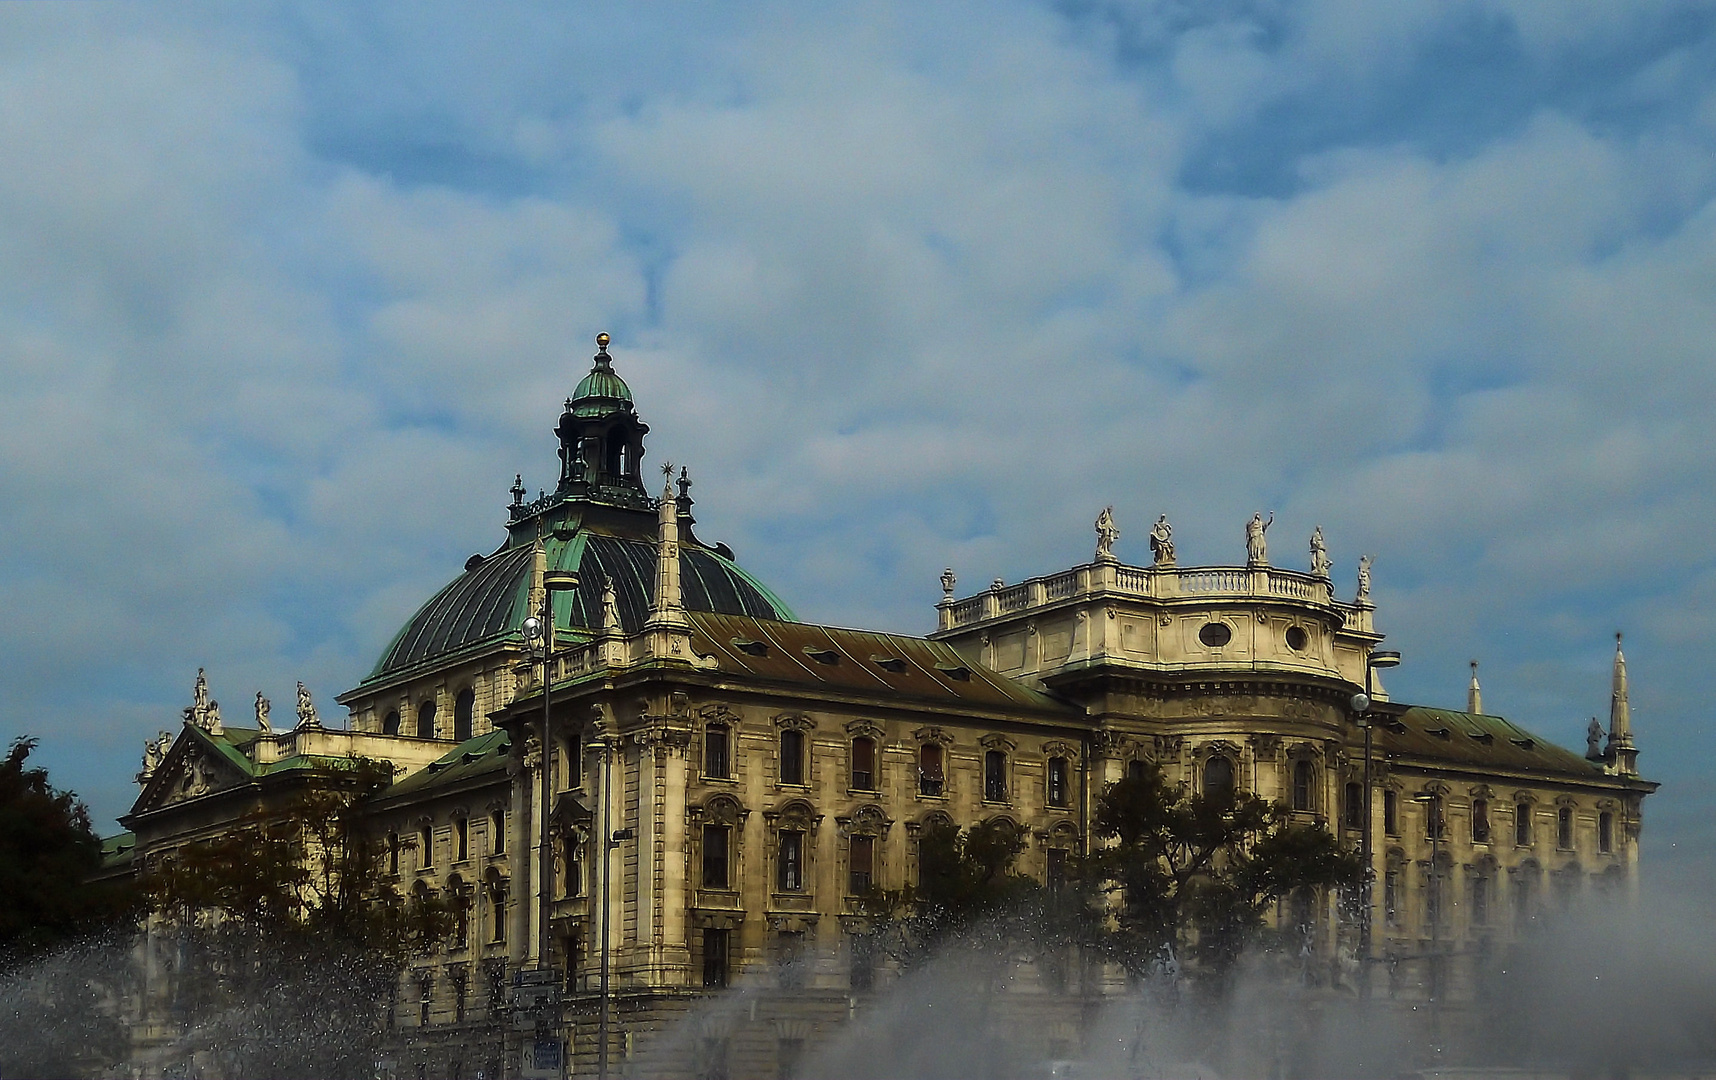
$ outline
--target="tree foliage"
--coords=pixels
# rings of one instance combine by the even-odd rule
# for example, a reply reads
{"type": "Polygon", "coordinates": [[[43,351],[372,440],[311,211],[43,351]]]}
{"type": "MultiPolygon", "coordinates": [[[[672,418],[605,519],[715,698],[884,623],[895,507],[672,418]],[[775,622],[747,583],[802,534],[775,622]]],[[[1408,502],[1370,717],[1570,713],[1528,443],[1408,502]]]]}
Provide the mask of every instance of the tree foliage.
{"type": "Polygon", "coordinates": [[[106,926],[129,913],[129,898],[124,886],[90,881],[101,864],[101,843],[92,831],[87,808],[70,792],[53,788],[45,769],[28,767],[27,761],[36,744],[34,739],[17,739],[0,765],[0,961],[16,962],[64,940],[106,926]]]}
{"type": "Polygon", "coordinates": [[[1208,795],[1191,793],[1169,783],[1157,767],[1113,784],[1100,798],[1093,824],[1096,838],[1107,843],[1087,859],[1082,873],[1089,888],[1115,899],[1113,929],[1105,944],[1112,955],[1136,975],[1194,976],[1218,990],[1249,944],[1257,939],[1272,905],[1312,890],[1355,886],[1362,878],[1363,863],[1320,824],[1295,824],[1285,807],[1250,793],[1208,795]]]}
{"type": "Polygon", "coordinates": [[[386,868],[387,848],[365,825],[366,804],[392,780],[392,767],[386,763],[354,759],[346,769],[281,808],[249,814],[217,837],[184,845],[149,870],[144,882],[154,917],[154,937],[173,972],[169,1008],[187,1032],[179,1048],[188,1066],[248,1076],[355,1075],[369,1073],[382,1036],[385,1012],[404,964],[412,953],[429,947],[451,930],[453,898],[401,894],[386,868]]]}

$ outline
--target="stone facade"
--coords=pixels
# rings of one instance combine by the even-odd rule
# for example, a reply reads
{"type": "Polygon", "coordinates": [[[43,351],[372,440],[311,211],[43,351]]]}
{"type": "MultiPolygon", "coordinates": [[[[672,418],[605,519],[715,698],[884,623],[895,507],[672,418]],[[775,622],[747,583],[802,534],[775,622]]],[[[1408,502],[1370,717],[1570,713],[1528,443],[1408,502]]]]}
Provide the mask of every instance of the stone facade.
{"type": "MultiPolygon", "coordinates": [[[[344,696],[350,731],[306,726],[274,734],[209,724],[203,687],[178,737],[151,744],[139,802],[127,818],[139,867],[323,776],[349,754],[392,760],[400,777],[372,810],[400,887],[458,898],[466,915],[443,947],[410,963],[390,1010],[396,1075],[521,1075],[541,1041],[565,1040],[577,1075],[595,1070],[604,954],[612,1003],[607,1051],[612,1067],[736,1075],[778,1071],[850,1017],[893,975],[871,949],[858,895],[915,882],[918,838],[928,823],[1010,819],[1030,836],[1020,869],[1047,880],[1090,844],[1088,821],[1102,789],[1148,760],[1194,791],[1230,786],[1279,800],[1360,848],[1368,821],[1375,876],[1369,940],[1332,898],[1278,917],[1307,931],[1330,990],[1418,997],[1471,976],[1443,957],[1476,955],[1584,889],[1630,889],[1635,881],[1642,799],[1656,786],[1638,777],[1620,649],[1607,747],[1579,757],[1482,711],[1475,679],[1464,711],[1391,703],[1378,682],[1379,644],[1366,559],[1353,600],[1335,597],[1319,528],[1308,574],[1269,565],[1261,514],[1247,528],[1246,566],[1179,568],[1165,518],[1150,531],[1154,565],[1131,567],[1114,558],[1115,516],[1104,510],[1092,563],[959,599],[950,570],[932,635],[915,637],[798,623],[724,548],[697,540],[686,473],[656,499],[641,486],[644,431],[605,351],[560,418],[561,487],[529,504],[515,486],[505,546],[481,557],[414,616],[368,678],[344,696]],[[725,987],[740,987],[751,1010],[696,1008],[725,987]],[[528,631],[546,623],[548,660],[528,631]]],[[[1081,1000],[1113,989],[1111,976],[1070,963],[1023,980],[998,1016],[1041,1058],[1077,1055],[1081,1000]]],[[[170,1036],[148,1025],[140,1008],[140,1045],[170,1036]]]]}

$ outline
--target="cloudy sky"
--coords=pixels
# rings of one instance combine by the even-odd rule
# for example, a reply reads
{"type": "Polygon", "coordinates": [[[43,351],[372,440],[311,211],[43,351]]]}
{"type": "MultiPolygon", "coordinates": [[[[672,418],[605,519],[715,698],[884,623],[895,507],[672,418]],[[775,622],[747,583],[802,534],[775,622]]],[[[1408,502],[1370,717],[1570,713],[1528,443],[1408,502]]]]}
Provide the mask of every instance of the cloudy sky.
{"type": "Polygon", "coordinates": [[[1245,517],[1272,509],[1274,561],[1303,566],[1305,536],[1322,524],[1346,589],[1359,553],[1375,553],[1379,624],[1408,659],[1390,681],[1396,698],[1458,705],[1471,658],[1481,659],[1488,709],[1574,747],[1606,702],[1613,631],[1626,629],[1643,768],[1667,786],[1648,806],[1647,857],[1664,865],[1716,846],[1713,632],[1716,514],[1716,13],[1705,3],[1064,1],[1060,3],[647,5],[0,5],[0,700],[0,736],[35,735],[57,780],[84,794],[105,829],[129,803],[142,739],[175,721],[199,665],[234,718],[259,688],[284,703],[301,677],[329,713],[409,613],[474,553],[497,545],[514,472],[532,489],[553,485],[555,417],[603,329],[652,429],[650,459],[689,462],[703,537],[725,540],[806,619],[925,632],[946,564],[969,590],[1087,560],[1096,511],[1115,505],[1123,557],[1143,562],[1147,522],[1168,513],[1185,562],[1240,561],[1245,517]]]}

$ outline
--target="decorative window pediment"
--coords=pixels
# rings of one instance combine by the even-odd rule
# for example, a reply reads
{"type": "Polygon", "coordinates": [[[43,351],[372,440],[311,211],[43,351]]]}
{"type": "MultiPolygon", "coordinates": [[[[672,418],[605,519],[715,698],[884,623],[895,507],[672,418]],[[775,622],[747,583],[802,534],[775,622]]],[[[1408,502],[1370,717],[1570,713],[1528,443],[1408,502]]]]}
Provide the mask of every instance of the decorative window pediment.
{"type": "Polygon", "coordinates": [[[794,730],[804,732],[813,731],[816,727],[815,721],[807,715],[800,713],[783,713],[772,718],[773,724],[782,730],[794,730]]]}
{"type": "Polygon", "coordinates": [[[1077,747],[1063,740],[1051,740],[1042,744],[1042,753],[1046,756],[1059,756],[1072,758],[1077,756],[1077,747]]]}
{"type": "Polygon", "coordinates": [[[951,747],[954,742],[953,737],[943,729],[936,727],[922,727],[913,732],[914,739],[920,742],[934,743],[946,747],[951,747]]]}
{"type": "Polygon", "coordinates": [[[1018,745],[1015,741],[1000,733],[991,733],[980,738],[979,742],[985,749],[998,750],[1011,755],[1018,745]]]}
{"type": "Polygon", "coordinates": [[[883,727],[871,720],[861,718],[848,722],[843,728],[851,737],[868,737],[880,741],[884,735],[883,727]]]}
{"type": "Polygon", "coordinates": [[[765,811],[764,817],[772,828],[783,829],[800,829],[808,832],[813,830],[819,825],[823,815],[817,813],[811,804],[801,799],[792,799],[781,804],[773,810],[765,811]]]}
{"type": "Polygon", "coordinates": [[[842,835],[860,835],[883,836],[887,834],[893,822],[877,804],[867,804],[859,808],[851,815],[837,817],[836,822],[842,835]]]}
{"type": "Polygon", "coordinates": [[[734,798],[723,793],[707,799],[700,807],[692,807],[692,816],[703,823],[735,826],[742,825],[750,813],[734,798]]]}

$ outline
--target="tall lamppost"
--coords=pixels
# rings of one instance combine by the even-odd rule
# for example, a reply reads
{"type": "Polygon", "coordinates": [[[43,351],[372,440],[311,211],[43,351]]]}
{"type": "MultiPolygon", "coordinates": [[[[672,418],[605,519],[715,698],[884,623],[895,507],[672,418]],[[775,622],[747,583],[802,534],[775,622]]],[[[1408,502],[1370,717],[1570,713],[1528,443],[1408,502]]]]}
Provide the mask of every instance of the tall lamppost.
{"type": "Polygon", "coordinates": [[[1400,652],[1391,650],[1372,650],[1365,660],[1365,692],[1352,696],[1351,709],[1364,731],[1363,793],[1363,811],[1361,827],[1361,848],[1364,870],[1361,899],[1363,910],[1360,928],[1360,995],[1368,998],[1370,989],[1372,940],[1374,863],[1373,858],[1373,776],[1372,772],[1373,718],[1370,711],[1373,691],[1373,671],[1378,668],[1392,668],[1400,663],[1400,652]]]}
{"type": "MultiPolygon", "coordinates": [[[[543,576],[544,594],[540,613],[525,620],[523,630],[526,641],[539,644],[541,649],[543,710],[540,729],[539,804],[538,914],[539,926],[537,971],[549,1003],[558,1002],[558,980],[553,977],[552,951],[553,851],[551,818],[554,777],[551,701],[552,667],[555,643],[553,605],[554,593],[576,590],[579,580],[577,573],[563,570],[546,570],[543,576]]],[[[551,1030],[558,1018],[558,1010],[550,1005],[550,1015],[541,1018],[551,1030]]],[[[557,1037],[538,1029],[538,1046],[557,1037]]],[[[561,1072],[565,1068],[562,1054],[561,1072]]]]}

